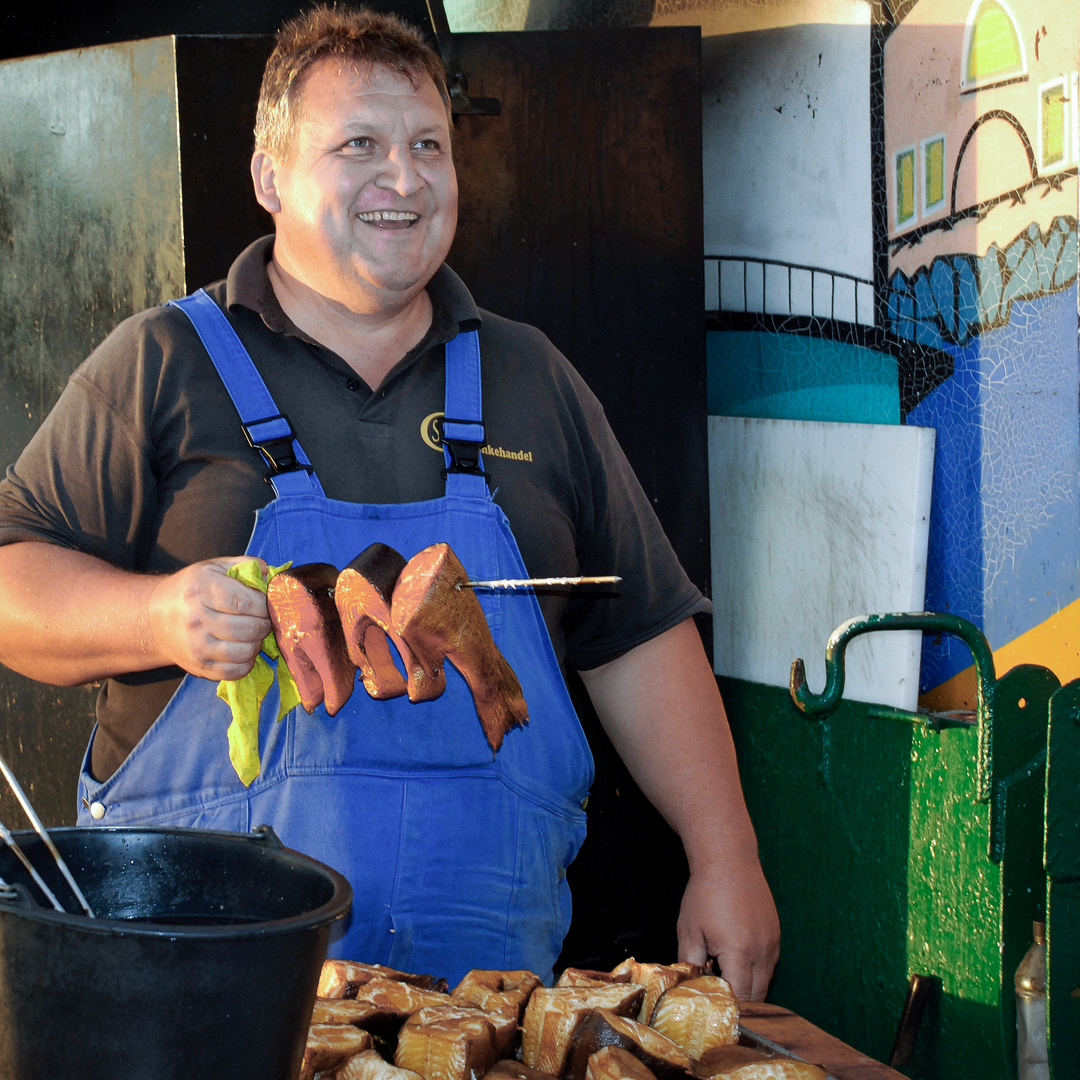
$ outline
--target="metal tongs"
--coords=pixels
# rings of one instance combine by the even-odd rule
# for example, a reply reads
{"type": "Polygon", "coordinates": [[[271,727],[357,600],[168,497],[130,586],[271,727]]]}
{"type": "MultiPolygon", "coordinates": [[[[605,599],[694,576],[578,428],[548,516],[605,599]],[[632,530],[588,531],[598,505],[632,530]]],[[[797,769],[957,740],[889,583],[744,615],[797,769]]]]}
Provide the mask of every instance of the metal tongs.
{"type": "MultiPolygon", "coordinates": [[[[0,769],[34,828],[44,843],[86,915],[91,918],[96,917],[51,837],[48,833],[6,760],[0,754],[0,769]]],[[[19,846],[10,830],[0,820],[0,837],[9,847],[51,904],[54,909],[62,913],[66,911],[19,846]]],[[[0,879],[0,886],[8,889],[7,883],[0,879]]]]}

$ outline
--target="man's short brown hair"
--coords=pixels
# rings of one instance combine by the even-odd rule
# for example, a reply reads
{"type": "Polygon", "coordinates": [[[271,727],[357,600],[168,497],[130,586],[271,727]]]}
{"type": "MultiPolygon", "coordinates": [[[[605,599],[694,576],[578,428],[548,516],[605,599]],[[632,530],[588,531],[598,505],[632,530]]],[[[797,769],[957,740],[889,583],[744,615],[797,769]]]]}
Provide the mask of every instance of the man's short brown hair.
{"type": "Polygon", "coordinates": [[[254,130],[256,147],[284,159],[287,155],[300,110],[300,86],[304,74],[318,61],[331,58],[365,67],[376,65],[384,66],[408,78],[414,85],[426,75],[432,79],[449,112],[449,97],[443,65],[439,56],[426,42],[418,30],[395,15],[378,13],[370,9],[358,9],[320,5],[286,23],[278,33],[276,46],[267,63],[262,81],[254,130]]]}

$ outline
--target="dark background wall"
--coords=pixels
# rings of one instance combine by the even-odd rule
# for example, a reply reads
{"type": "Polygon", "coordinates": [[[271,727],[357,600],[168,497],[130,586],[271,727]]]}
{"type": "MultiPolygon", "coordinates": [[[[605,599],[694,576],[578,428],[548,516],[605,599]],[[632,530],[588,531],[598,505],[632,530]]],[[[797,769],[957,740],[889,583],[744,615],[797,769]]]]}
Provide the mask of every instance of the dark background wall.
{"type": "MultiPolygon", "coordinates": [[[[23,1],[0,17],[0,59],[170,34],[270,34],[275,32],[283,21],[311,5],[291,0],[237,0],[233,3],[156,0],[108,0],[92,3],[62,0],[39,6],[23,1]]],[[[381,10],[394,11],[418,25],[427,25],[427,12],[424,0],[405,0],[391,4],[376,0],[368,6],[381,10]]]]}

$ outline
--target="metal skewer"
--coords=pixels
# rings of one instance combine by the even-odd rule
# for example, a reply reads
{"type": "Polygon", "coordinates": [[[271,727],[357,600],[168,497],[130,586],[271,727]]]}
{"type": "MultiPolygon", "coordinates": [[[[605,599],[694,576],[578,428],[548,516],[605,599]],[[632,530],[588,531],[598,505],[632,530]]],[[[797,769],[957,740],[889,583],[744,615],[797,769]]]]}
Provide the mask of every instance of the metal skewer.
{"type": "Polygon", "coordinates": [[[562,586],[584,584],[611,584],[620,582],[623,578],[613,575],[574,576],[533,578],[512,578],[472,581],[457,584],[456,588],[515,588],[537,586],[562,586]]]}
{"type": "MultiPolygon", "coordinates": [[[[91,918],[95,917],[93,912],[52,839],[49,835],[6,760],[0,754],[0,770],[11,787],[33,827],[46,846],[83,910],[91,918]]],[[[65,910],[56,900],[54,895],[49,891],[15,842],[9,831],[5,827],[3,839],[11,845],[17,856],[32,875],[35,881],[59,911],[65,910]]]]}
{"type": "Polygon", "coordinates": [[[14,838],[12,834],[2,822],[0,822],[0,837],[12,850],[20,862],[49,901],[55,910],[62,912],[66,911],[38,873],[14,838]]]}

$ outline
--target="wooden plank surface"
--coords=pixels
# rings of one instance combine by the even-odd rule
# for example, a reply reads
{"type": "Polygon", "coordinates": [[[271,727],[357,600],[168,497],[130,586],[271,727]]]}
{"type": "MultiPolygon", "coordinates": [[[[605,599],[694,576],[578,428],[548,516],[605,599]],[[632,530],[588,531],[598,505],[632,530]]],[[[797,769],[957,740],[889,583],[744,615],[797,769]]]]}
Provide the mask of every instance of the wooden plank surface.
{"type": "Polygon", "coordinates": [[[759,1041],[763,1047],[780,1049],[807,1062],[820,1065],[836,1080],[907,1080],[902,1074],[882,1063],[868,1057],[789,1010],[773,1004],[748,1002],[740,1004],[740,1024],[744,1038],[749,1037],[748,1041],[759,1041]]]}

